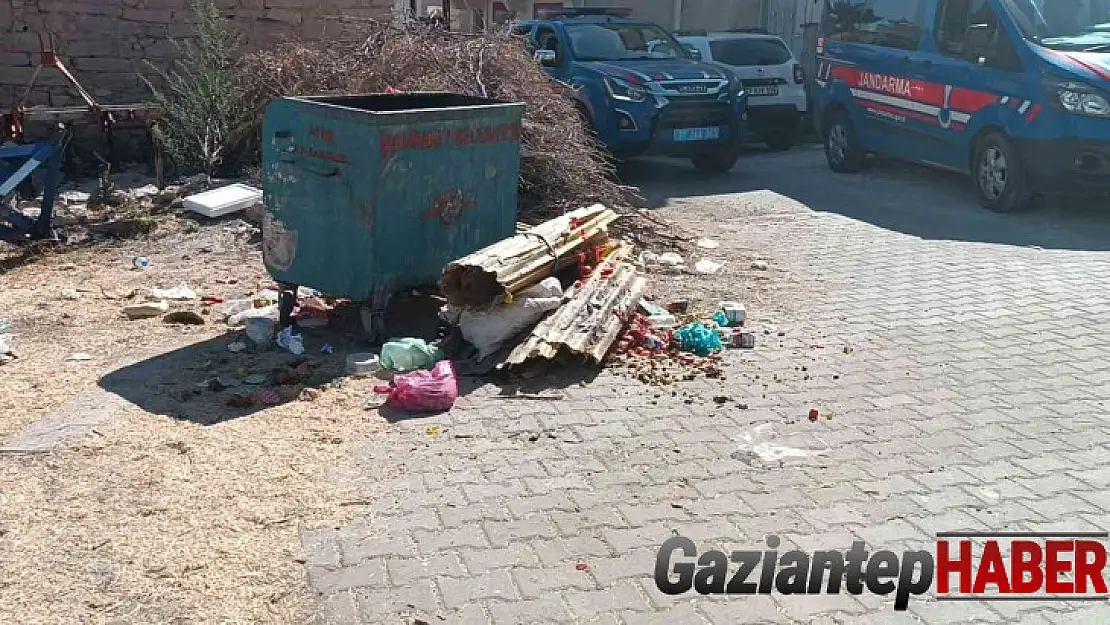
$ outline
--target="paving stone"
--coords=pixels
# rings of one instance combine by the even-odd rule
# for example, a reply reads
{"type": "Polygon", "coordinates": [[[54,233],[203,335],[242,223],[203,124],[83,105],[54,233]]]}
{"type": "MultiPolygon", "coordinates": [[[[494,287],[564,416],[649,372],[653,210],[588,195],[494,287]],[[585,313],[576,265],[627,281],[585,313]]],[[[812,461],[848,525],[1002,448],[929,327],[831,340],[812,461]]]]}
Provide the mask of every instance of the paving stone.
{"type": "MultiPolygon", "coordinates": [[[[661,595],[652,580],[656,550],[675,531],[694,540],[699,549],[763,549],[768,533],[782,537],[781,548],[847,548],[854,537],[868,542],[869,550],[919,548],[944,529],[1010,530],[1107,528],[1110,434],[1103,421],[1110,396],[1110,313],[1102,296],[1110,277],[1110,223],[1070,209],[1004,217],[981,211],[959,183],[886,163],[849,178],[828,173],[820,149],[799,146],[788,154],[745,157],[742,174],[721,184],[756,178],[766,190],[703,197],[666,211],[684,225],[717,229],[727,269],[713,279],[719,287],[735,279],[760,341],[756,350],[725,350],[726,380],[694,380],[670,389],[649,388],[607,370],[578,386],[567,370],[563,401],[510,402],[490,398],[500,391],[489,384],[467,395],[448,416],[447,434],[429,443],[420,421],[388,428],[360,447],[352,471],[336,471],[373,496],[379,514],[302,537],[310,583],[321,593],[319,610],[342,622],[393,622],[415,610],[448,621],[627,623],[947,623],[951,622],[1110,623],[1105,604],[939,602],[918,596],[906,612],[893,612],[890,597],[876,595],[711,597],[661,595]],[[830,450],[822,456],[754,467],[734,457],[738,434],[767,421],[785,436],[824,436],[830,450]],[[748,295],[747,260],[730,258],[740,250],[771,259],[767,295],[748,295]],[[396,589],[357,587],[355,604],[338,589],[373,576],[383,562],[396,589]],[[835,417],[813,424],[804,417],[812,405],[835,417]],[[544,429],[555,435],[529,442],[520,434],[544,429]],[[395,477],[398,458],[419,469],[395,477]],[[733,398],[724,408],[706,400],[717,394],[733,398]]],[[[680,178],[651,184],[688,185],[680,178]]]]}

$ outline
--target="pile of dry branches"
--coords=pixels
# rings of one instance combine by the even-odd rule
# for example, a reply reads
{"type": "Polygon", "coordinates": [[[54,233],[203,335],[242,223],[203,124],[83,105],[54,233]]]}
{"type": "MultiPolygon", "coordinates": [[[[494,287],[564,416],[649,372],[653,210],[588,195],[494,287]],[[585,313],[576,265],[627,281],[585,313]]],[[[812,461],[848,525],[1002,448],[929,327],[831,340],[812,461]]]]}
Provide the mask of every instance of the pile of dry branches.
{"type": "Polygon", "coordinates": [[[248,101],[260,113],[272,99],[279,96],[385,92],[389,88],[405,91],[444,91],[526,103],[520,179],[521,219],[532,221],[598,202],[624,213],[636,191],[616,182],[610,165],[584,127],[574,105],[531,58],[522,40],[505,32],[476,35],[452,33],[416,23],[401,27],[379,22],[357,23],[342,40],[323,43],[290,42],[246,56],[241,63],[241,78],[248,101]]]}

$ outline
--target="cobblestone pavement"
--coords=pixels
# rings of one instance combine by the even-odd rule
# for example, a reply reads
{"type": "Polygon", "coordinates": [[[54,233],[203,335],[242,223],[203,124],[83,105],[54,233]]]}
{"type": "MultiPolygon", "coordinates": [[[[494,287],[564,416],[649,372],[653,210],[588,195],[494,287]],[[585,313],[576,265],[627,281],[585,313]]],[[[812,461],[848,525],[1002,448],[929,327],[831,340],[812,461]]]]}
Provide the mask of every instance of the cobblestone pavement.
{"type": "Polygon", "coordinates": [[[885,165],[859,177],[827,173],[819,151],[747,158],[727,182],[700,183],[678,170],[647,191],[689,197],[680,212],[688,219],[743,223],[745,243],[804,280],[794,318],[775,320],[785,336],[765,335],[755,354],[731,352],[732,366],[760,372],[760,380],[732,376],[726,406],[705,400],[689,404],[610,374],[567,390],[565,401],[494,400],[480,390],[446,416],[397,423],[386,438],[366,442],[352,466],[337,470],[335,479],[363,480],[375,515],[302,537],[309,554],[308,573],[324,615],[333,622],[582,623],[1110,623],[1106,603],[956,603],[914,598],[908,612],[894,613],[891,598],[874,595],[714,597],[665,597],[651,580],[656,548],[676,530],[704,548],[761,549],[767,533],[802,549],[847,549],[858,538],[873,548],[927,548],[941,530],[1110,530],[1110,432],[1104,412],[1110,393],[1110,316],[1106,296],[1110,273],[1106,219],[1080,209],[1052,208],[1032,215],[996,216],[975,207],[970,192],[948,177],[885,165]],[[827,454],[768,467],[737,456],[736,436],[765,421],[788,433],[818,437],[832,448],[827,454]],[[810,406],[834,416],[811,424],[805,417],[810,406]]]}

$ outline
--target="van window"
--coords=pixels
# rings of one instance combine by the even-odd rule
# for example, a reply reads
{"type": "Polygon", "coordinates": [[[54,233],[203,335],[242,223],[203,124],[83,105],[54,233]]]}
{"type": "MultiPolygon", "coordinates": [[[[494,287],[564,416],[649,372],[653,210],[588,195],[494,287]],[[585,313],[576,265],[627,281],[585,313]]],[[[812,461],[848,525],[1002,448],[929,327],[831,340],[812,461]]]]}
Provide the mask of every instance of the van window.
{"type": "Polygon", "coordinates": [[[781,65],[791,60],[791,53],[780,40],[765,38],[736,38],[715,40],[710,42],[711,57],[714,61],[734,66],[762,66],[781,65]]]}
{"type": "Polygon", "coordinates": [[[828,17],[830,25],[828,38],[851,43],[862,43],[906,50],[916,50],[920,44],[925,16],[926,0],[829,0],[828,17]]]}
{"type": "Polygon", "coordinates": [[[997,13],[987,0],[939,0],[936,27],[938,49],[944,55],[977,63],[982,59],[983,65],[1009,70],[1022,71],[1020,60],[1007,33],[1000,27],[997,13]]]}

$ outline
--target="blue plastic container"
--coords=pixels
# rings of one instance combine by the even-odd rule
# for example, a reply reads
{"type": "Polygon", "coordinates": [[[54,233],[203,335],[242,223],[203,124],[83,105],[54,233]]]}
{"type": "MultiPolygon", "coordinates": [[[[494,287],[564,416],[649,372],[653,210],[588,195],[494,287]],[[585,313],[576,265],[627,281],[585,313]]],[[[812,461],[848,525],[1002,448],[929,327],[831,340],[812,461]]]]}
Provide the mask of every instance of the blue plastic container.
{"type": "Polygon", "coordinates": [[[411,93],[407,94],[282,98],[268,106],[263,123],[263,186],[266,209],[263,226],[264,263],[277,282],[311,287],[330,295],[378,304],[399,290],[437,283],[445,264],[515,233],[521,125],[525,105],[445,93],[411,93]]]}

